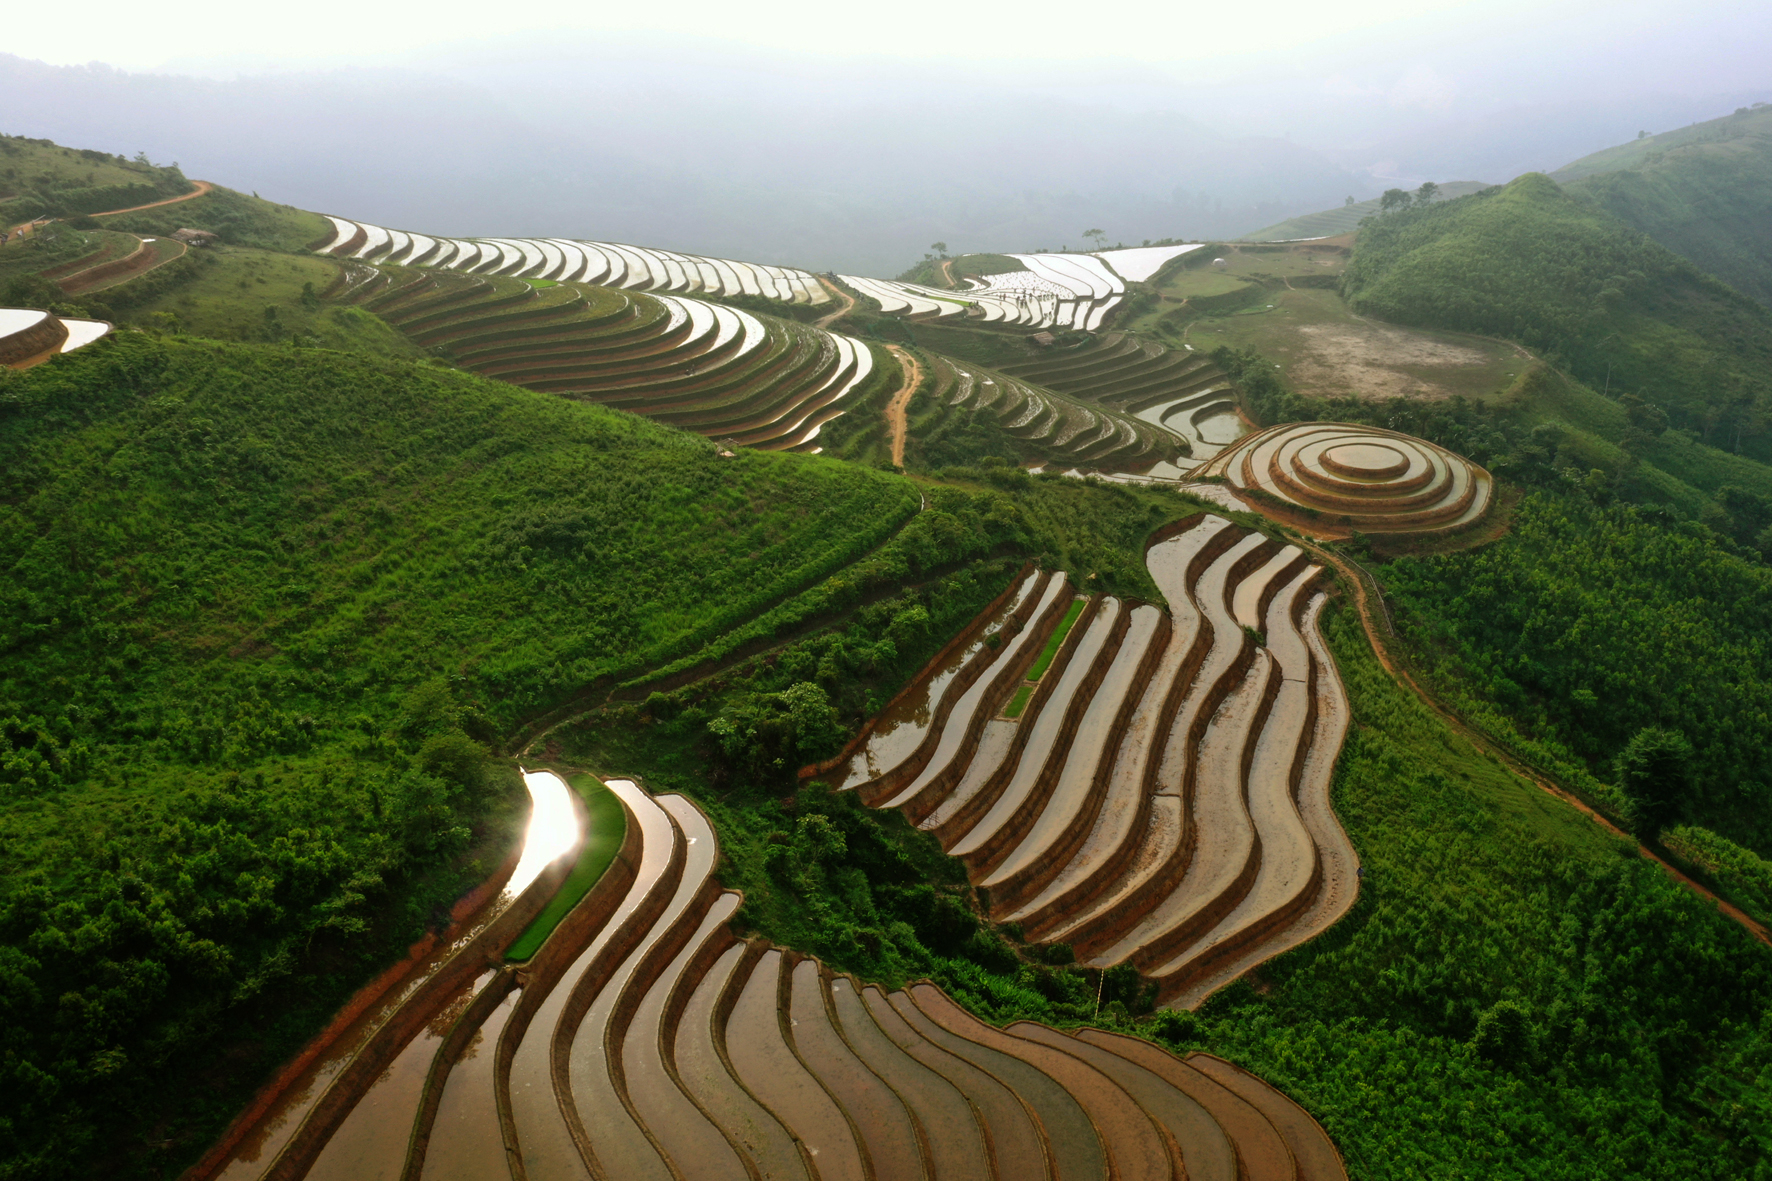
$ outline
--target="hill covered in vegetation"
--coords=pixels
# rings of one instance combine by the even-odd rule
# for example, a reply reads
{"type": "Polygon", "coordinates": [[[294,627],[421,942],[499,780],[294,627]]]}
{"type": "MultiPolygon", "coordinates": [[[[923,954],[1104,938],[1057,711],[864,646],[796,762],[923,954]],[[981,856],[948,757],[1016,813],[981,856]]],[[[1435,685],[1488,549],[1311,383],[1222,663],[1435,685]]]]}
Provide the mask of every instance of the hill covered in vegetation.
{"type": "MultiPolygon", "coordinates": [[[[331,352],[160,340],[134,333],[0,384],[0,554],[4,666],[0,689],[0,940],[7,1011],[0,1154],[20,1176],[77,1173],[101,1135],[100,1110],[147,1118],[159,1081],[215,1057],[217,1040],[247,1037],[246,1062],[288,1052],[277,1032],[306,1037],[346,988],[366,978],[504,854],[505,830],[483,826],[512,796],[485,757],[520,720],[578,689],[686,655],[770,610],[791,625],[804,595],[918,518],[919,495],[901,478],[833,461],[748,453],[724,460],[703,439],[625,415],[498,386],[427,365],[381,364],[331,352]]],[[[860,578],[816,597],[826,610],[873,585],[860,578]]],[[[924,541],[923,560],[939,561],[940,541],[924,541]]]]}
{"type": "MultiPolygon", "coordinates": [[[[1025,554],[1091,571],[1108,588],[1152,594],[1137,555],[1149,531],[1197,504],[1170,491],[1097,487],[991,465],[957,486],[926,490],[888,472],[821,457],[739,451],[627,414],[516,389],[426,363],[130,333],[0,381],[0,619],[0,948],[0,992],[7,1006],[0,1155],[21,1176],[79,1175],[92,1163],[149,1176],[183,1166],[261,1078],[504,855],[521,792],[496,751],[540,725],[615,698],[621,709],[686,680],[708,707],[677,710],[675,756],[773,799],[801,761],[824,757],[1004,583],[1025,554]]],[[[953,950],[1004,988],[1021,962],[971,961],[960,941],[953,950]]],[[[946,920],[907,894],[901,914],[915,931],[946,920]]],[[[912,833],[867,837],[897,849],[912,833]]]]}
{"type": "Polygon", "coordinates": [[[1544,175],[1528,174],[1504,188],[1387,215],[1365,229],[1345,273],[1342,291],[1355,311],[1398,323],[1500,336],[1525,344],[1594,389],[1617,396],[1628,393],[1662,410],[1673,425],[1723,449],[1772,460],[1772,313],[1588,202],[1574,199],[1544,175]]]}
{"type": "Polygon", "coordinates": [[[1552,174],[1570,193],[1583,197],[1759,302],[1772,306],[1772,119],[1772,106],[1761,104],[1718,119],[1637,140],[1576,161],[1552,174]]]}

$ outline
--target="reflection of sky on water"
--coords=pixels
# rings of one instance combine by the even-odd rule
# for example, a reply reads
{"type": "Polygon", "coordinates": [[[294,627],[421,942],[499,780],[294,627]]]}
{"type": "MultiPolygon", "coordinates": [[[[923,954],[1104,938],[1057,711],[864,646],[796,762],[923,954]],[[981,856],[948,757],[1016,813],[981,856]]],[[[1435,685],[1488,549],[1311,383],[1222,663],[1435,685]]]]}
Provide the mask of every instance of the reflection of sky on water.
{"type": "Polygon", "coordinates": [[[532,800],[532,811],[520,860],[506,887],[506,894],[513,896],[521,894],[539,875],[545,867],[570,849],[578,836],[578,823],[566,784],[552,771],[524,772],[524,779],[532,800]]]}

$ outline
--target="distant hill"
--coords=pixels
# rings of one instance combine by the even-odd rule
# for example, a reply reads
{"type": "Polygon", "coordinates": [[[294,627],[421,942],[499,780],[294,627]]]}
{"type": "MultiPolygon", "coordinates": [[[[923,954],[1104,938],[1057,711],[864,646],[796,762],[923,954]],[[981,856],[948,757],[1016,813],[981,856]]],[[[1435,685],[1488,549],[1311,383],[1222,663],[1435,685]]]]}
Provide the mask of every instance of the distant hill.
{"type": "Polygon", "coordinates": [[[1772,458],[1772,437],[1765,411],[1772,403],[1772,314],[1592,203],[1570,195],[1543,174],[1526,174],[1499,191],[1387,215],[1363,230],[1346,272],[1342,291],[1356,312],[1405,325],[1458,330],[1505,337],[1534,348],[1596,390],[1635,394],[1665,409],[1674,426],[1690,430],[1705,442],[1760,459],[1772,458]]]}
{"type": "Polygon", "coordinates": [[[1637,140],[1585,157],[1551,175],[1572,193],[1582,196],[1765,305],[1772,306],[1772,105],[1761,104],[1721,118],[1637,140]]]}
{"type": "MultiPolygon", "coordinates": [[[[1380,213],[1380,197],[1292,218],[1269,227],[1243,235],[1239,240],[1250,241],[1281,241],[1332,236],[1347,233],[1356,229],[1363,218],[1380,213]]],[[[1441,199],[1451,199],[1471,194],[1489,186],[1485,181],[1454,181],[1440,185],[1441,199]]]]}

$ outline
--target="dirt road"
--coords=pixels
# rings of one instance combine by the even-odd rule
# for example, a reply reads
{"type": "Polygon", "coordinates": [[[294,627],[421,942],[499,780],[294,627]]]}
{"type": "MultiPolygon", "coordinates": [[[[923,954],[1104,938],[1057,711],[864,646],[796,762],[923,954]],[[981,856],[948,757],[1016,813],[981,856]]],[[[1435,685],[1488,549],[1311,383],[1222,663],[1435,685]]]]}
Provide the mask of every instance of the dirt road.
{"type": "MultiPolygon", "coordinates": [[[[1429,706],[1447,725],[1478,749],[1492,755],[1514,773],[1574,807],[1617,836],[1629,839],[1629,835],[1572,793],[1560,787],[1520,761],[1465,721],[1417,682],[1411,673],[1393,660],[1383,636],[1389,632],[1389,623],[1378,624],[1362,572],[1337,554],[1312,546],[1313,552],[1338,570],[1353,589],[1360,621],[1371,646],[1385,671],[1429,706]]],[[[1638,844],[1639,855],[1658,864],[1670,878],[1716,905],[1720,912],[1746,928],[1758,941],[1772,946],[1772,937],[1764,926],[1711,892],[1644,845],[1638,844]]]]}
{"type": "Polygon", "coordinates": [[[186,194],[132,207],[92,214],[95,217],[104,217],[139,211],[187,201],[206,194],[215,187],[209,182],[197,180],[192,182],[194,186],[193,190],[186,194]]]}
{"type": "MultiPolygon", "coordinates": [[[[149,209],[190,200],[206,194],[214,188],[211,182],[198,180],[192,182],[194,187],[189,193],[137,206],[91,214],[94,217],[107,217],[149,209]]],[[[29,228],[33,223],[27,222],[11,228],[7,233],[15,237],[20,236],[21,232],[29,228]]]]}
{"type": "Polygon", "coordinates": [[[904,385],[893,397],[885,411],[891,445],[891,460],[894,465],[902,467],[907,428],[907,406],[922,381],[923,371],[916,357],[900,345],[888,344],[886,348],[892,352],[900,362],[905,376],[904,385]]]}
{"type": "Polygon", "coordinates": [[[833,297],[839,301],[840,305],[839,309],[821,318],[816,322],[816,326],[822,329],[826,328],[849,313],[856,305],[856,300],[843,290],[819,275],[819,281],[833,297]]]}

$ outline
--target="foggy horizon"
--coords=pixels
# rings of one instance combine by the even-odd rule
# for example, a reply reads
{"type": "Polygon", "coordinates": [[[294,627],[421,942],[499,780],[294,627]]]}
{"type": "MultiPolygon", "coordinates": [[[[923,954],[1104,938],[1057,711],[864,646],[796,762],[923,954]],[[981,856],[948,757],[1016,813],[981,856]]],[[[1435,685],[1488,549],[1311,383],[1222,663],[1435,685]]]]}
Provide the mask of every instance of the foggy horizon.
{"type": "MultiPolygon", "coordinates": [[[[1149,19],[1122,7],[1099,21],[1042,24],[1038,8],[996,27],[971,12],[945,17],[919,40],[900,28],[791,19],[791,4],[749,11],[764,33],[736,27],[726,9],[696,6],[701,36],[606,23],[487,29],[444,15],[404,38],[382,35],[393,13],[321,6],[329,38],[281,32],[255,47],[250,29],[205,20],[203,4],[172,31],[105,5],[88,53],[36,16],[18,22],[0,59],[0,131],[180,164],[188,174],[293,205],[436,234],[592,237],[890,277],[941,240],[957,252],[1077,248],[1084,228],[1103,227],[1109,242],[1240,236],[1295,216],[1430,180],[1503,183],[1526,171],[1551,171],[1596,150],[1772,99],[1772,15],[1725,4],[1698,10],[1642,2],[1631,6],[1365,5],[1324,18],[1296,3],[1244,15],[1149,19]]],[[[535,24],[550,18],[546,7],[515,19],[535,24]]]]}

